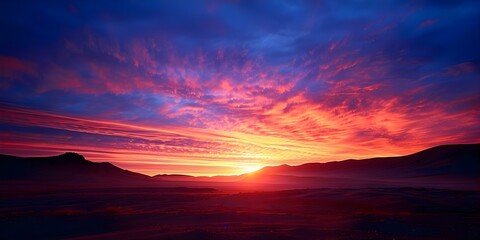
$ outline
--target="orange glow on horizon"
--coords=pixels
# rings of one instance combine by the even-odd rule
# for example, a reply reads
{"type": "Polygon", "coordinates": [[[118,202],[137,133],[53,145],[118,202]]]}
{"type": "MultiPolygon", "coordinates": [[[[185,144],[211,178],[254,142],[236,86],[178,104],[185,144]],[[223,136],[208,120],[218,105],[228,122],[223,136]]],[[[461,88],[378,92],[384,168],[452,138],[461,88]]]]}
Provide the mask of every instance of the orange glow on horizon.
{"type": "MultiPolygon", "coordinates": [[[[128,140],[120,146],[117,142],[107,142],[102,145],[89,141],[79,143],[71,142],[71,138],[58,136],[51,139],[39,139],[40,136],[31,135],[13,136],[2,134],[0,143],[3,153],[22,156],[33,155],[53,155],[71,151],[85,155],[87,159],[100,162],[105,161],[111,162],[122,168],[150,175],[179,173],[197,176],[234,175],[255,171],[266,165],[299,164],[310,162],[321,162],[354,158],[362,158],[408,154],[441,142],[442,138],[435,138],[436,142],[417,142],[409,147],[392,145],[378,139],[367,143],[373,147],[365,148],[365,142],[345,144],[351,136],[339,136],[327,139],[320,145],[317,138],[299,138],[294,134],[281,134],[277,131],[267,135],[257,135],[248,133],[249,129],[243,132],[238,131],[166,126],[152,126],[60,115],[11,106],[2,106],[3,117],[0,121],[11,122],[24,126],[43,127],[86,134],[92,136],[121,138],[128,140]],[[173,145],[156,142],[168,140],[177,144],[173,145]],[[185,140],[188,144],[182,144],[185,140]]],[[[384,121],[390,129],[398,128],[398,124],[412,124],[402,120],[400,114],[390,117],[387,111],[379,121],[384,121]]],[[[317,111],[315,115],[322,124],[339,124],[327,122],[330,117],[326,112],[317,111]]],[[[363,121],[360,117],[357,124],[367,124],[368,118],[363,121]]],[[[309,132],[306,127],[304,134],[309,132]]]]}

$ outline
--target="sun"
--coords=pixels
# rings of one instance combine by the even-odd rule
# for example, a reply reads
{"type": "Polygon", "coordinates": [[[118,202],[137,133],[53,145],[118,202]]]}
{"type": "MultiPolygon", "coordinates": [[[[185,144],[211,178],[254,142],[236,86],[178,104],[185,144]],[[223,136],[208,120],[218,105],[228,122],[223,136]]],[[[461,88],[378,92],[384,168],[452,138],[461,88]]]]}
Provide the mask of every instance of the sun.
{"type": "Polygon", "coordinates": [[[253,164],[249,164],[251,165],[245,165],[241,167],[242,171],[242,173],[249,173],[254,172],[261,169],[262,168],[264,167],[261,165],[253,164]]]}

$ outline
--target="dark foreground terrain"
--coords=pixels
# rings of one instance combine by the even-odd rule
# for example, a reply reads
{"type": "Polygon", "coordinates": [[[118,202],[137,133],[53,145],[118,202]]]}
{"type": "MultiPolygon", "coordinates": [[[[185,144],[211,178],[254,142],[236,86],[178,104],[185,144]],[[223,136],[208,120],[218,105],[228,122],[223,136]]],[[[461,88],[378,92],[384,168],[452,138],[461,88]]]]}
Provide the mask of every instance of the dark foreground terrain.
{"type": "Polygon", "coordinates": [[[289,239],[480,239],[480,191],[461,191],[415,188],[336,189],[313,189],[267,192],[256,192],[236,193],[211,189],[171,188],[128,188],[49,190],[35,190],[31,188],[18,187],[13,188],[4,186],[0,196],[0,239],[62,239],[66,238],[85,239],[289,239]]]}
{"type": "Polygon", "coordinates": [[[162,174],[152,177],[121,169],[110,163],[92,162],[75,153],[66,153],[58,156],[25,158],[5,155],[0,155],[0,239],[223,239],[476,239],[480,239],[480,144],[439,146],[406,156],[343,161],[326,163],[309,163],[297,166],[284,165],[264,168],[253,173],[231,176],[201,177],[162,174]]]}

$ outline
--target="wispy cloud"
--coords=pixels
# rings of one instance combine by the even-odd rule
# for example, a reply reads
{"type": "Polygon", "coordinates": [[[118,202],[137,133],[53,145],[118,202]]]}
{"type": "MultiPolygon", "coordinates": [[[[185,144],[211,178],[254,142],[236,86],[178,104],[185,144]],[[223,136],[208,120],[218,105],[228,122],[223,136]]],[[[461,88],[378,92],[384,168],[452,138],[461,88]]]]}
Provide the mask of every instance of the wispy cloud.
{"type": "Polygon", "coordinates": [[[372,5],[359,5],[354,1],[340,5],[333,0],[320,3],[279,1],[243,2],[228,1],[160,2],[135,3],[131,2],[94,4],[75,1],[63,4],[27,2],[2,4],[0,21],[8,23],[0,44],[1,153],[20,155],[51,154],[67,151],[77,151],[96,161],[111,161],[130,169],[151,174],[166,172],[201,174],[239,173],[253,165],[299,164],[305,162],[404,154],[439,144],[480,142],[480,83],[479,40],[478,2],[462,1],[449,5],[428,2],[408,3],[393,1],[372,5]]]}

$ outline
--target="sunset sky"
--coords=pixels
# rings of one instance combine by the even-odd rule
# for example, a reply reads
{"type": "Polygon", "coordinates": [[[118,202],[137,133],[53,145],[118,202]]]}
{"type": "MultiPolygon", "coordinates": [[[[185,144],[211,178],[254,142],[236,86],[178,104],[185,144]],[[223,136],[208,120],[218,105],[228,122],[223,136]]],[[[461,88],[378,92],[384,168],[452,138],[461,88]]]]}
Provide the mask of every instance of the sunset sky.
{"type": "Polygon", "coordinates": [[[480,1],[399,1],[181,1],[12,1],[0,3],[0,153],[21,156],[46,156],[71,151],[80,153],[93,161],[109,161],[120,167],[147,174],[176,173],[195,175],[239,174],[267,165],[296,164],[378,156],[403,155],[441,144],[480,143],[480,1]]]}

